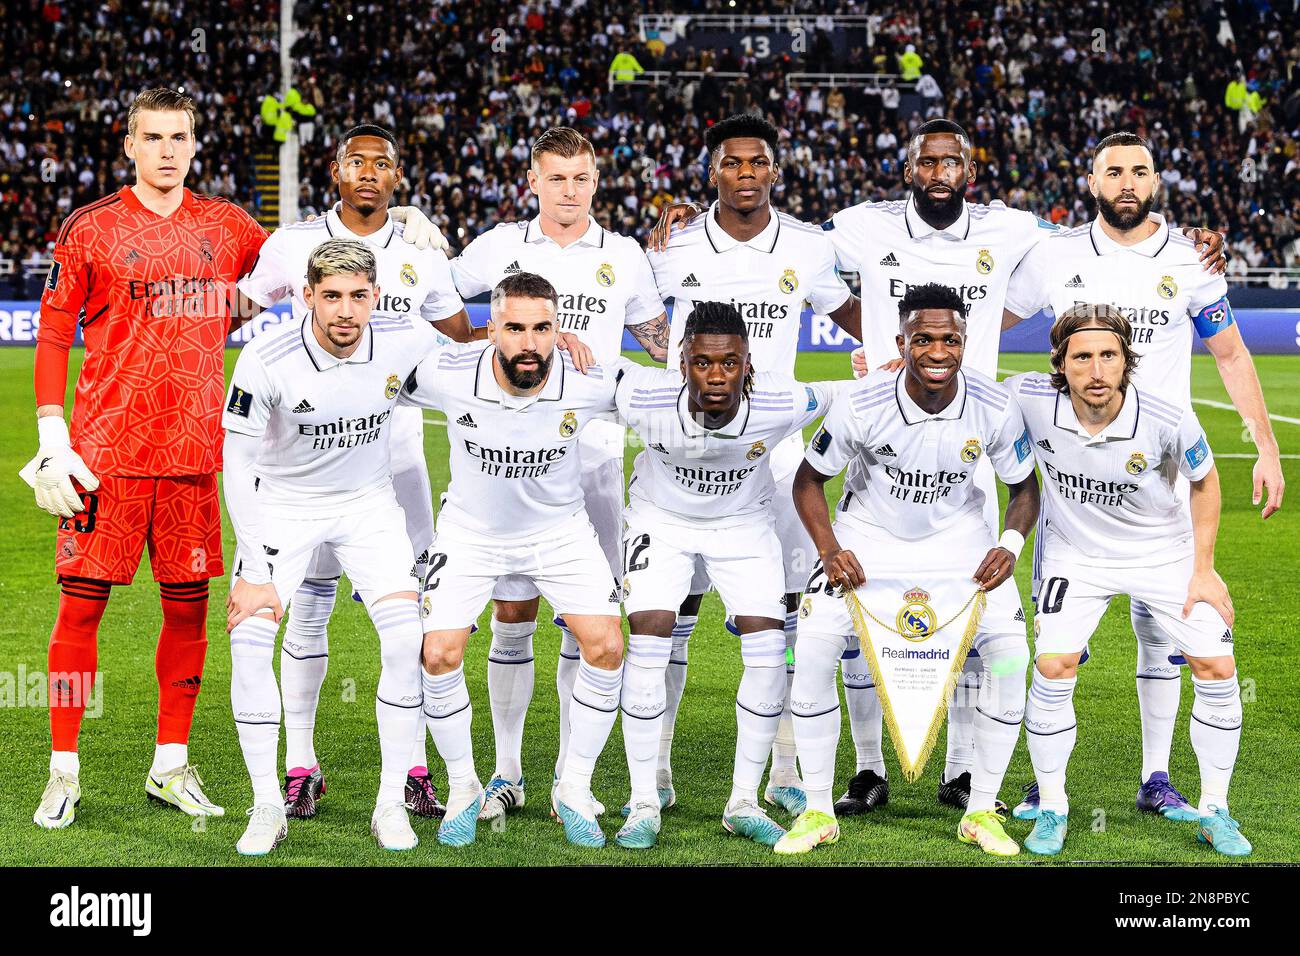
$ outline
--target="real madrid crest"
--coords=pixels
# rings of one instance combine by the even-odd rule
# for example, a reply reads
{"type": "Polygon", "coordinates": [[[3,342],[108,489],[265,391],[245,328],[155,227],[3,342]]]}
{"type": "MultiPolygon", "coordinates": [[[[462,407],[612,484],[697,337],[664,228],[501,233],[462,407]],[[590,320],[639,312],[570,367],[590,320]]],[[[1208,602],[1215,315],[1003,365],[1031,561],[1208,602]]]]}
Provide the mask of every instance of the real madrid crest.
{"type": "Polygon", "coordinates": [[[1179,290],[1176,282],[1171,276],[1165,275],[1160,280],[1157,286],[1157,291],[1160,296],[1165,299],[1173,299],[1179,290]]]}
{"type": "Polygon", "coordinates": [[[421,606],[421,616],[427,618],[432,613],[432,594],[425,594],[421,606]]]}
{"type": "Polygon", "coordinates": [[[385,391],[386,398],[391,399],[396,398],[401,386],[401,382],[395,374],[390,374],[386,380],[385,391]]]}
{"type": "Polygon", "coordinates": [[[746,460],[753,461],[765,454],[767,450],[763,441],[758,441],[753,444],[746,455],[746,460]]]}
{"type": "Polygon", "coordinates": [[[983,275],[987,275],[991,273],[994,267],[994,260],[988,249],[980,249],[978,252],[976,266],[978,272],[983,275]]]}
{"type": "Polygon", "coordinates": [[[559,427],[559,432],[561,436],[566,438],[571,437],[578,431],[578,422],[575,413],[571,410],[565,412],[559,427]]]}
{"type": "Polygon", "coordinates": [[[799,612],[799,616],[801,619],[805,619],[810,615],[812,608],[812,597],[805,597],[803,601],[799,612]]]}
{"type": "Polygon", "coordinates": [[[1139,452],[1135,452],[1130,457],[1126,465],[1126,471],[1131,475],[1137,476],[1141,474],[1147,469],[1148,465],[1147,461],[1143,453],[1139,452]]]}
{"type": "Polygon", "coordinates": [[[630,589],[629,578],[625,576],[622,583],[622,593],[624,601],[630,593],[630,589]]]}
{"type": "Polygon", "coordinates": [[[933,634],[937,621],[935,614],[929,603],[930,599],[928,592],[920,588],[913,588],[904,594],[905,603],[898,613],[896,619],[896,628],[900,635],[910,641],[923,641],[933,634]]]}
{"type": "Polygon", "coordinates": [[[970,438],[964,445],[961,450],[960,455],[961,460],[966,463],[973,463],[980,457],[982,449],[979,440],[975,438],[970,438]]]}
{"type": "Polygon", "coordinates": [[[793,294],[798,288],[799,283],[793,268],[786,268],[782,274],[778,282],[778,286],[781,292],[788,294],[793,294]]]}
{"type": "Polygon", "coordinates": [[[596,272],[597,282],[604,287],[610,287],[614,284],[615,280],[614,272],[612,266],[608,263],[601,263],[596,272]]]}
{"type": "Polygon", "coordinates": [[[407,287],[413,287],[417,284],[418,280],[417,274],[411,264],[405,262],[400,269],[400,279],[407,287]]]}

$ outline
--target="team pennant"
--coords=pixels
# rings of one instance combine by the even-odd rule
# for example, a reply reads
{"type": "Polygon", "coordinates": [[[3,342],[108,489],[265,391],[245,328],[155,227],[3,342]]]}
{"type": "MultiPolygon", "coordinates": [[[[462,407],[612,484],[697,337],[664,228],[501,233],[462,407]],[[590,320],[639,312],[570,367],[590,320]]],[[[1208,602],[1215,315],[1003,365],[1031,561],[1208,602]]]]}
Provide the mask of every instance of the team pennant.
{"type": "Polygon", "coordinates": [[[986,603],[984,591],[974,587],[968,576],[927,574],[906,578],[875,578],[845,596],[861,646],[872,673],[884,717],[905,778],[911,783],[919,778],[932,751],[986,603]]]}

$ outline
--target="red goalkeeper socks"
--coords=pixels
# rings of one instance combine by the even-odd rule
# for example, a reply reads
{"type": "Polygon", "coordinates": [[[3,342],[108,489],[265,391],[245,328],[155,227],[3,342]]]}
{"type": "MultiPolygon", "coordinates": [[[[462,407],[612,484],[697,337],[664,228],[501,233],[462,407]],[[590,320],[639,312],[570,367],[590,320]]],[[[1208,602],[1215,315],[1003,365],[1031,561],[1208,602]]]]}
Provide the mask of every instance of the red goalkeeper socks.
{"type": "Polygon", "coordinates": [[[89,696],[94,688],[97,665],[97,631],[106,608],[111,587],[107,582],[81,578],[60,578],[61,590],[59,608],[48,651],[49,704],[52,746],[53,751],[77,751],[79,731],[89,696]]]}
{"type": "Polygon", "coordinates": [[[202,677],[207,646],[206,619],[208,604],[208,580],[194,582],[160,584],[163,624],[158,643],[156,657],[156,671],[159,685],[158,744],[187,743],[202,677]]]}

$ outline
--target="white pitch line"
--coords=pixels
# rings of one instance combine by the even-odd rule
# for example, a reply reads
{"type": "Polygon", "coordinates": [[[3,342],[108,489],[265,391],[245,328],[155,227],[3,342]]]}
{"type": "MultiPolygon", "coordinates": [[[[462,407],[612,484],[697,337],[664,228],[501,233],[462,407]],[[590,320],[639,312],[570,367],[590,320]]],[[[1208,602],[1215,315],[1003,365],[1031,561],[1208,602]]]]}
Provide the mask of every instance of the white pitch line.
{"type": "MultiPolygon", "coordinates": [[[[1194,403],[1223,410],[1235,411],[1233,404],[1194,397],[1190,400],[1194,403]]],[[[1270,413],[1269,418],[1273,421],[1295,425],[1300,425],[1300,418],[1289,417],[1270,413]]],[[[999,368],[999,374],[1007,375],[1020,374],[1012,370],[999,368]]],[[[1229,457],[1221,455],[1217,457],[1229,457]]]]}
{"type": "MultiPolygon", "coordinates": [[[[1225,454],[1215,453],[1215,458],[1224,459],[1233,459],[1256,460],[1258,456],[1249,454],[1237,453],[1233,453],[1225,454]]],[[[1300,454],[1280,454],[1279,459],[1300,459],[1300,454]]]]}
{"type": "Polygon", "coordinates": [[[425,416],[423,419],[424,423],[431,424],[443,427],[447,427],[447,420],[444,418],[437,418],[425,416]]]}

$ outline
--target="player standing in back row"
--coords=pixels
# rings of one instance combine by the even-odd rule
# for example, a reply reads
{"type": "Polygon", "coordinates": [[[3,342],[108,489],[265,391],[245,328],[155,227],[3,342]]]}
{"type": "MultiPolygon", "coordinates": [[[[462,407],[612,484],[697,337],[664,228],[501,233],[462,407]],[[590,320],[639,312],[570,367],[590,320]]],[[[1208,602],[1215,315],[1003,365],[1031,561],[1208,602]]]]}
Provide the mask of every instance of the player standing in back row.
{"type": "Polygon", "coordinates": [[[112,585],[131,584],[146,545],[161,594],[163,623],[156,658],[159,704],[155,754],[144,786],[149,796],[197,817],[224,813],[205,796],[186,747],[205,663],[208,579],[223,573],[216,472],[221,468],[220,412],[224,381],[224,346],[236,294],[233,283],[251,270],[266,233],[245,211],[227,200],[196,195],[183,186],[195,153],[193,100],[162,87],[138,94],[129,111],[123,149],[136,168],[136,182],[70,215],[60,231],[43,299],[34,367],[40,451],[25,475],[34,486],[38,505],[60,518],[55,561],[62,597],[49,648],[51,749],[50,778],[33,819],[42,828],[60,828],[72,824],[80,795],[78,733],[97,665],[97,636],[112,585]],[[63,421],[69,351],[82,310],[86,355],[77,382],[71,429],[63,421]]]}

